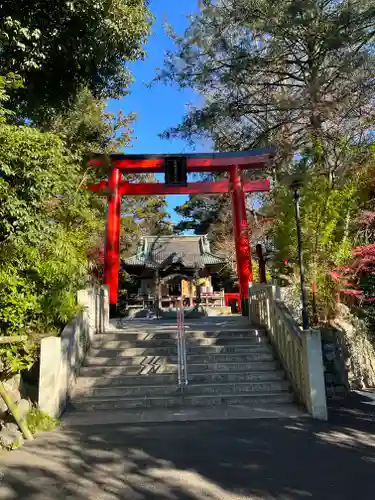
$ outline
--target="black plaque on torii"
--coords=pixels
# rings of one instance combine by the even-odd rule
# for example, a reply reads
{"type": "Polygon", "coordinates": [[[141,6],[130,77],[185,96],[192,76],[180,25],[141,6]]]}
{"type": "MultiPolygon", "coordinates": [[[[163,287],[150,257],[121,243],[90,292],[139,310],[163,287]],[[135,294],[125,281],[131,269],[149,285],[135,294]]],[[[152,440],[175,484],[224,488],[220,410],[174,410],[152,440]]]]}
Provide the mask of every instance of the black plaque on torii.
{"type": "Polygon", "coordinates": [[[188,179],[187,164],[187,160],[186,156],[166,156],[165,159],[164,170],[165,168],[165,182],[166,186],[187,186],[188,179]]]}

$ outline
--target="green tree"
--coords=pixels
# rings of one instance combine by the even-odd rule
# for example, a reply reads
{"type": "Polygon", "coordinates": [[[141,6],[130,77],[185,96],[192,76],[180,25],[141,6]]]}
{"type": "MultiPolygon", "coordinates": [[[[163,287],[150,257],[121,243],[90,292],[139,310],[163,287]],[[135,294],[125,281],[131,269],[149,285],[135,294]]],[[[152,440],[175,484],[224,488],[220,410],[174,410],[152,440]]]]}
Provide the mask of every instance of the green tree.
{"type": "Polygon", "coordinates": [[[178,85],[192,87],[202,96],[203,104],[198,107],[192,107],[181,124],[165,134],[191,138],[197,135],[211,137],[217,150],[243,150],[271,143],[278,145],[280,158],[290,160],[294,152],[308,149],[313,150],[314,161],[332,175],[343,166],[342,154],[348,146],[359,145],[366,141],[366,132],[374,117],[372,99],[375,83],[372,77],[374,62],[374,34],[375,10],[372,0],[283,0],[277,3],[271,0],[229,0],[216,2],[208,0],[202,3],[201,11],[191,19],[190,25],[182,37],[174,36],[177,46],[177,50],[168,54],[165,67],[159,79],[177,81],[178,85]]]}
{"type": "MultiPolygon", "coordinates": [[[[0,78],[0,138],[2,145],[0,156],[0,329],[1,335],[13,335],[26,334],[31,341],[46,333],[59,332],[60,328],[70,320],[77,310],[75,296],[77,290],[86,284],[89,271],[87,252],[104,224],[104,206],[99,200],[81,187],[84,171],[82,163],[67,147],[62,138],[55,133],[41,131],[35,128],[8,124],[7,119],[14,112],[4,108],[4,104],[8,104],[6,91],[9,86],[20,86],[19,79],[11,75],[0,78]]],[[[28,343],[9,347],[3,345],[0,354],[11,370],[19,370],[34,360],[28,343]]]]}
{"type": "Polygon", "coordinates": [[[176,208],[176,211],[183,220],[176,226],[176,231],[194,230],[195,234],[208,234],[212,232],[215,223],[221,225],[222,220],[230,208],[230,201],[228,195],[219,195],[214,197],[206,195],[190,195],[188,200],[182,205],[176,208]]]}
{"type": "MultiPolygon", "coordinates": [[[[2,335],[13,335],[26,334],[31,339],[36,339],[42,334],[57,332],[73,317],[77,310],[75,296],[77,289],[86,285],[89,272],[87,252],[102,223],[104,212],[99,205],[96,209],[90,193],[79,189],[82,177],[81,166],[75,160],[57,135],[40,131],[33,128],[2,124],[0,128],[0,138],[2,145],[0,156],[0,291],[0,331],[2,335]]],[[[33,359],[25,355],[25,345],[0,351],[8,360],[12,369],[17,370],[33,359]]]]}
{"type": "MultiPolygon", "coordinates": [[[[178,136],[190,140],[197,136],[210,138],[218,151],[244,150],[272,143],[278,147],[277,170],[274,179],[282,183],[285,173],[303,172],[303,233],[309,277],[313,288],[320,290],[322,305],[328,296],[325,292],[330,286],[327,276],[330,267],[344,262],[349,256],[353,239],[352,224],[356,217],[360,195],[356,185],[363,173],[368,159],[368,147],[372,140],[368,133],[374,122],[372,99],[375,83],[372,77],[374,62],[374,31],[375,11],[373,2],[366,0],[286,0],[276,3],[269,0],[230,0],[214,2],[203,0],[200,12],[191,18],[190,26],[181,37],[171,33],[178,47],[168,55],[165,66],[157,79],[176,82],[181,86],[193,87],[201,97],[201,104],[190,109],[181,124],[165,132],[166,137],[178,136]],[[301,162],[292,161],[296,152],[303,156],[301,162]]],[[[296,247],[293,205],[289,191],[280,185],[270,196],[263,196],[263,202],[270,207],[276,222],[272,231],[275,263],[279,267],[285,254],[294,262],[296,247]]],[[[222,209],[219,204],[204,208],[204,200],[193,199],[180,210],[187,215],[195,215],[205,221],[215,220],[222,209]]]]}
{"type": "Polygon", "coordinates": [[[79,92],[82,87],[88,87],[95,97],[120,97],[126,93],[131,77],[126,67],[127,63],[142,58],[144,54],[143,45],[149,33],[151,21],[151,15],[144,0],[84,0],[60,2],[45,0],[18,2],[14,0],[5,0],[0,7],[0,70],[2,74],[13,72],[24,78],[25,85],[22,92],[12,93],[12,108],[20,112],[18,118],[28,117],[37,118],[43,122],[54,108],[58,109],[79,92]]]}
{"type": "Polygon", "coordinates": [[[135,113],[124,114],[121,110],[117,113],[112,113],[107,110],[107,103],[105,99],[95,98],[92,92],[87,88],[82,88],[76,96],[71,100],[67,109],[56,111],[49,116],[49,120],[44,121],[43,129],[58,134],[64,141],[67,147],[75,153],[79,161],[89,153],[107,153],[116,152],[130,145],[133,132],[132,125],[137,116],[135,113]]]}
{"type": "MultiPolygon", "coordinates": [[[[313,299],[314,309],[321,312],[322,319],[328,317],[334,309],[334,292],[336,288],[330,277],[330,271],[336,266],[345,264],[350,257],[352,243],[350,229],[351,214],[355,213],[360,197],[360,180],[356,178],[352,180],[349,179],[339,187],[329,189],[327,177],[310,175],[305,177],[304,184],[301,193],[301,216],[302,236],[309,292],[317,288],[318,303],[313,299]]],[[[298,288],[298,260],[296,227],[294,215],[294,204],[290,187],[280,185],[272,194],[272,201],[265,209],[274,221],[271,229],[274,251],[272,258],[273,271],[275,276],[282,275],[285,267],[283,263],[287,261],[294,271],[290,276],[290,283],[298,288]]]]}
{"type": "MultiPolygon", "coordinates": [[[[94,249],[102,247],[105,218],[105,198],[89,193],[85,186],[88,182],[95,182],[108,173],[109,164],[102,169],[88,168],[86,155],[90,153],[111,153],[128,146],[131,140],[133,115],[111,114],[106,110],[106,98],[124,96],[130,79],[125,63],[143,57],[143,46],[150,28],[150,18],[146,3],[140,0],[82,1],[53,5],[44,0],[20,5],[13,1],[3,2],[0,8],[0,63],[4,77],[0,77],[0,139],[2,146],[0,153],[0,334],[5,335],[26,334],[32,343],[1,347],[0,355],[11,370],[16,371],[31,363],[35,354],[30,347],[41,335],[56,333],[77,313],[76,291],[92,282],[92,275],[100,276],[94,249]]],[[[144,209],[128,228],[129,234],[136,228],[139,216],[159,223],[165,202],[149,198],[144,209]]]]}

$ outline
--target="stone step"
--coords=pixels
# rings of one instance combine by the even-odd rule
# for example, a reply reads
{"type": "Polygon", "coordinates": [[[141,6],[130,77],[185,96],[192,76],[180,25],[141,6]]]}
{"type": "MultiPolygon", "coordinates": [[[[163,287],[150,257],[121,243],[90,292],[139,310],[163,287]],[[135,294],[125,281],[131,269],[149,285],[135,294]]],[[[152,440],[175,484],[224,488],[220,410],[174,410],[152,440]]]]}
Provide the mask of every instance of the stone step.
{"type": "Polygon", "coordinates": [[[117,349],[115,350],[133,348],[154,349],[158,348],[169,347],[173,348],[177,346],[177,338],[170,338],[168,339],[133,340],[107,341],[100,341],[95,339],[92,344],[92,349],[117,349]]]}
{"type": "Polygon", "coordinates": [[[178,394],[171,396],[161,396],[149,398],[145,397],[118,397],[96,398],[88,398],[76,399],[70,402],[69,407],[74,410],[91,412],[105,410],[133,409],[137,408],[141,409],[154,408],[183,408],[205,406],[214,406],[223,405],[227,406],[236,405],[274,405],[288,403],[294,400],[292,393],[285,391],[286,392],[266,393],[252,393],[232,394],[210,395],[182,395],[178,394]]]}
{"type": "Polygon", "coordinates": [[[224,372],[207,371],[203,373],[191,372],[193,373],[188,373],[188,381],[195,384],[204,383],[230,383],[255,382],[285,380],[285,374],[282,370],[258,371],[243,372],[224,372]]]}
{"type": "MultiPolygon", "coordinates": [[[[106,376],[98,377],[92,376],[80,377],[77,383],[80,392],[90,388],[105,387],[138,386],[148,385],[150,386],[175,384],[177,380],[177,369],[170,373],[148,374],[121,376],[106,376]]],[[[283,370],[272,370],[268,371],[232,372],[224,372],[218,373],[214,371],[207,371],[203,373],[188,373],[189,382],[194,384],[205,383],[239,383],[247,381],[253,382],[270,381],[284,380],[285,376],[283,370]]]]}
{"type": "Polygon", "coordinates": [[[222,361],[207,363],[189,363],[187,367],[189,374],[221,373],[239,373],[255,371],[256,372],[264,372],[275,371],[280,368],[278,363],[274,360],[270,361],[265,361],[251,360],[253,361],[237,362],[230,362],[222,361]]]}
{"type": "Polygon", "coordinates": [[[197,345],[187,344],[187,354],[213,354],[217,353],[228,354],[239,354],[254,353],[273,352],[271,345],[267,343],[259,344],[248,344],[230,343],[232,344],[214,345],[197,345]]]}
{"type": "Polygon", "coordinates": [[[205,332],[203,333],[228,332],[232,332],[235,334],[241,333],[246,334],[252,334],[261,333],[265,331],[262,329],[254,328],[249,325],[243,326],[245,327],[223,325],[219,326],[205,326],[193,325],[185,324],[185,331],[188,333],[192,333],[196,332],[200,333],[205,332]]]}
{"type": "MultiPolygon", "coordinates": [[[[151,325],[149,324],[130,324],[124,327],[116,329],[114,328],[109,328],[105,334],[111,334],[132,333],[137,334],[141,332],[155,333],[172,332],[177,330],[177,320],[168,324],[151,325]]],[[[225,322],[219,325],[206,324],[194,324],[185,322],[185,332],[220,332],[224,331],[231,332],[261,332],[265,330],[252,327],[246,324],[244,326],[234,325],[230,325],[225,322]]]]}
{"type": "Polygon", "coordinates": [[[92,348],[89,352],[88,359],[100,357],[105,357],[108,359],[112,359],[126,357],[137,357],[137,358],[142,356],[151,358],[152,357],[177,357],[177,345],[167,347],[150,348],[136,347],[132,347],[120,349],[110,348],[92,348]]]}
{"type": "MultiPolygon", "coordinates": [[[[135,347],[153,348],[164,347],[174,347],[177,343],[177,338],[169,338],[140,340],[136,338],[128,340],[108,340],[105,336],[95,339],[92,344],[92,348],[110,348],[117,349],[135,347]]],[[[265,343],[269,344],[267,337],[263,336],[255,337],[236,337],[224,335],[220,337],[193,337],[187,336],[186,341],[188,345],[234,345],[238,344],[243,345],[257,345],[265,343]]]]}
{"type": "Polygon", "coordinates": [[[268,417],[272,411],[276,416],[280,413],[273,409],[283,407],[293,407],[294,398],[284,372],[275,357],[273,349],[264,331],[251,327],[237,318],[230,322],[227,318],[186,322],[188,385],[181,389],[178,385],[177,362],[177,335],[176,320],[169,322],[141,322],[131,321],[116,325],[109,332],[95,336],[93,344],[80,373],[67,414],[73,417],[78,415],[82,422],[95,415],[111,416],[117,413],[117,417],[138,422],[149,416],[161,421],[173,421],[178,416],[202,415],[208,413],[228,417],[238,411],[244,419],[251,413],[258,416],[260,411],[268,417]]]}
{"type": "Polygon", "coordinates": [[[240,338],[229,337],[223,336],[224,337],[210,338],[186,338],[187,346],[230,346],[234,347],[239,346],[250,346],[269,345],[268,337],[240,338]]]}
{"type": "MultiPolygon", "coordinates": [[[[127,364],[131,360],[134,364],[106,366],[106,362],[102,362],[100,366],[85,366],[80,369],[80,377],[103,377],[115,379],[119,377],[130,376],[143,376],[147,377],[156,374],[177,373],[177,364],[151,364],[155,361],[155,357],[151,357],[148,364],[148,358],[141,357],[126,359],[127,364]]],[[[233,374],[244,372],[270,372],[275,371],[278,367],[278,363],[274,361],[253,361],[243,363],[239,362],[231,363],[226,362],[222,363],[200,364],[194,364],[190,363],[188,366],[188,373],[197,375],[215,373],[224,373],[229,372],[233,374]]],[[[160,363],[164,362],[161,359],[160,363]]]]}
{"type": "MultiPolygon", "coordinates": [[[[217,395],[226,394],[268,393],[276,393],[280,391],[287,391],[289,387],[288,381],[284,380],[278,380],[276,381],[260,381],[254,382],[248,381],[235,383],[231,382],[215,383],[211,384],[207,383],[199,384],[188,384],[184,390],[185,396],[198,395],[209,395],[213,394],[217,395]]],[[[92,397],[96,398],[123,397],[146,397],[151,398],[179,394],[180,390],[177,384],[177,379],[176,377],[174,383],[166,385],[136,385],[97,387],[93,387],[85,390],[83,394],[78,387],[74,394],[80,394],[82,398],[86,399],[92,397]]]]}
{"type": "Polygon", "coordinates": [[[177,382],[177,371],[176,368],[174,372],[168,373],[134,375],[108,376],[93,376],[91,375],[79,377],[76,387],[79,393],[83,393],[87,390],[97,388],[110,388],[126,386],[152,386],[175,385],[177,382]]]}
{"type": "MultiPolygon", "coordinates": [[[[177,356],[144,355],[132,353],[129,355],[127,350],[127,356],[120,356],[108,357],[102,354],[97,356],[90,356],[85,359],[84,366],[104,366],[133,367],[137,367],[151,365],[177,365],[177,356]]],[[[138,352],[143,352],[143,350],[139,350],[138,352]]]]}
{"type": "Polygon", "coordinates": [[[203,354],[188,354],[187,358],[188,364],[194,364],[207,365],[219,363],[249,363],[261,361],[274,361],[274,356],[272,350],[253,352],[249,351],[241,352],[227,352],[213,353],[211,352],[203,354]]]}
{"type": "Polygon", "coordinates": [[[145,331],[125,332],[120,331],[95,335],[94,339],[94,343],[107,342],[131,341],[162,340],[167,340],[171,339],[176,340],[177,335],[177,331],[175,330],[168,332],[149,332],[145,331]]]}
{"type": "Polygon", "coordinates": [[[264,331],[258,330],[248,330],[240,331],[234,330],[230,331],[226,330],[218,331],[220,330],[210,331],[190,331],[188,330],[185,332],[187,337],[192,339],[197,338],[213,338],[211,339],[220,338],[244,339],[253,340],[254,342],[261,341],[258,339],[267,339],[267,336],[264,331]]]}
{"type": "Polygon", "coordinates": [[[103,410],[89,413],[85,411],[69,411],[65,414],[61,425],[69,428],[76,427],[84,427],[100,425],[130,424],[149,423],[183,422],[200,421],[234,420],[267,419],[305,418],[310,416],[304,410],[291,402],[276,404],[252,404],[251,406],[237,405],[197,406],[186,408],[161,408],[149,409],[145,411],[141,409],[122,409],[109,411],[103,410]]]}
{"type": "MultiPolygon", "coordinates": [[[[94,342],[126,341],[147,340],[164,340],[175,339],[177,335],[177,329],[167,331],[131,331],[133,332],[124,331],[108,332],[104,334],[99,334],[94,337],[94,342]]],[[[196,330],[186,330],[186,336],[193,339],[198,338],[236,338],[234,339],[242,338],[251,339],[255,341],[259,338],[266,338],[266,334],[260,330],[245,330],[241,331],[235,330],[216,330],[212,331],[196,330]]]]}
{"type": "Polygon", "coordinates": [[[88,362],[88,366],[81,367],[80,372],[80,376],[85,377],[85,376],[96,377],[110,377],[131,376],[155,374],[173,373],[177,372],[177,364],[169,364],[162,359],[157,364],[152,364],[152,362],[155,358],[151,356],[150,363],[147,363],[147,358],[142,357],[138,358],[132,358],[128,359],[122,358],[127,362],[109,366],[106,358],[95,358],[100,361],[96,363],[94,358],[88,362]]]}
{"type": "MultiPolygon", "coordinates": [[[[91,356],[86,359],[84,365],[89,366],[138,366],[142,364],[164,365],[177,364],[177,356],[162,356],[158,355],[152,356],[148,355],[142,356],[143,351],[141,350],[136,353],[126,351],[127,356],[118,355],[107,357],[103,351],[100,355],[93,357],[91,356]]],[[[232,363],[248,363],[260,361],[274,361],[274,356],[271,350],[256,352],[251,352],[247,351],[238,353],[223,351],[216,353],[209,352],[202,354],[187,354],[187,360],[188,364],[199,364],[232,363]]]]}
{"type": "MultiPolygon", "coordinates": [[[[113,348],[92,348],[89,353],[89,358],[104,357],[110,358],[140,356],[177,356],[177,345],[167,347],[144,348],[140,347],[131,347],[119,349],[113,348]]],[[[246,344],[240,345],[236,344],[234,345],[187,345],[187,353],[193,355],[220,354],[235,354],[258,353],[266,353],[271,352],[270,344],[246,344]]]]}

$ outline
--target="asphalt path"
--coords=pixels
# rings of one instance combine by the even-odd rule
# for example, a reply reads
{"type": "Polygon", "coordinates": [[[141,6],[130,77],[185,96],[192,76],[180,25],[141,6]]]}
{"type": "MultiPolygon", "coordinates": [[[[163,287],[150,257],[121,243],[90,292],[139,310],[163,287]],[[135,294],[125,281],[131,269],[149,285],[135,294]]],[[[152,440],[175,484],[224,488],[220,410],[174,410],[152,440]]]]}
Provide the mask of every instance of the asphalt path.
{"type": "Polygon", "coordinates": [[[354,393],[347,401],[331,404],[329,422],[318,422],[308,418],[212,421],[159,424],[121,424],[72,427],[67,426],[39,436],[34,442],[28,443],[20,449],[0,456],[0,500],[26,499],[33,500],[115,500],[119,499],[134,500],[246,500],[251,499],[310,500],[373,500],[375,496],[375,401],[354,393]]]}

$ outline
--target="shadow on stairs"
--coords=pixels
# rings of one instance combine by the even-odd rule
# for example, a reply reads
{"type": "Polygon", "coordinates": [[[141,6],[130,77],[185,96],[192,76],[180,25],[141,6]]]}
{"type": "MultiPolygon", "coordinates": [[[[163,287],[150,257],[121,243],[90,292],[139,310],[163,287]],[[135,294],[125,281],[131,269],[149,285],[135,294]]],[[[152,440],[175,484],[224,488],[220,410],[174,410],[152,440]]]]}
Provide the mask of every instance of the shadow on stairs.
{"type": "Polygon", "coordinates": [[[71,425],[93,425],[97,424],[237,419],[301,417],[307,414],[296,405],[290,386],[264,331],[250,327],[245,317],[207,317],[203,319],[191,319],[186,322],[187,367],[188,383],[182,393],[177,381],[177,327],[175,321],[113,321],[109,331],[96,337],[82,368],[67,410],[63,418],[63,423],[71,425]]]}

